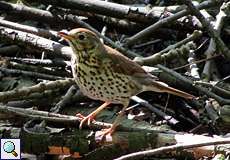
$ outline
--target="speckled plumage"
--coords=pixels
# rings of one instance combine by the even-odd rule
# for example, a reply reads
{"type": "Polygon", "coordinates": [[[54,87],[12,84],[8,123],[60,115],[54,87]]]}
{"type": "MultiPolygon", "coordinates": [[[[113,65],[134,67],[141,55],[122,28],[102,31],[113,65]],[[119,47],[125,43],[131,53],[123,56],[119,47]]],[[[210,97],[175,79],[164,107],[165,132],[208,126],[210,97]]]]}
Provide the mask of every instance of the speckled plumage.
{"type": "Polygon", "coordinates": [[[136,94],[140,91],[141,86],[135,83],[129,75],[126,75],[114,72],[113,68],[110,65],[111,62],[107,61],[105,64],[102,59],[100,59],[96,57],[90,57],[93,59],[89,65],[86,60],[82,62],[79,62],[75,61],[72,70],[77,83],[83,93],[93,99],[101,100],[104,101],[108,101],[112,103],[121,103],[121,104],[132,96],[136,94]],[[103,63],[103,65],[96,65],[99,63],[103,63]],[[92,63],[92,61],[98,62],[96,63],[92,63]],[[133,91],[131,92],[127,92],[131,90],[133,91]]]}
{"type": "MultiPolygon", "coordinates": [[[[158,81],[158,79],[150,74],[144,71],[141,66],[134,62],[129,59],[116,50],[109,47],[101,43],[101,42],[97,35],[91,31],[83,28],[79,28],[71,30],[68,34],[62,32],[58,33],[67,40],[73,50],[72,61],[72,67],[73,75],[81,91],[86,95],[93,99],[101,100],[110,103],[119,103],[124,105],[124,109],[128,105],[130,97],[144,91],[166,92],[186,98],[191,99],[195,97],[191,95],[173,88],[162,82],[158,81]]],[[[100,108],[91,115],[86,117],[83,121],[88,120],[88,122],[100,111],[104,108],[100,108]]],[[[118,122],[114,122],[116,123],[112,129],[114,130],[118,122]]]]}

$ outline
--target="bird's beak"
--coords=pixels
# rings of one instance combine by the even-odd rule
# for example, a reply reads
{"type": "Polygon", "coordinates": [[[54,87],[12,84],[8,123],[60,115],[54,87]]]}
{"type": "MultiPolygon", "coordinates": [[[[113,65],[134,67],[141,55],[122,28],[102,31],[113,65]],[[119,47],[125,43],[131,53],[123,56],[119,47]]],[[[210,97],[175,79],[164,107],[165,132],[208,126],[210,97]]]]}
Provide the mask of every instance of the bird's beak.
{"type": "Polygon", "coordinates": [[[58,35],[67,40],[71,40],[73,37],[67,33],[60,31],[59,33],[58,31],[58,35]]]}

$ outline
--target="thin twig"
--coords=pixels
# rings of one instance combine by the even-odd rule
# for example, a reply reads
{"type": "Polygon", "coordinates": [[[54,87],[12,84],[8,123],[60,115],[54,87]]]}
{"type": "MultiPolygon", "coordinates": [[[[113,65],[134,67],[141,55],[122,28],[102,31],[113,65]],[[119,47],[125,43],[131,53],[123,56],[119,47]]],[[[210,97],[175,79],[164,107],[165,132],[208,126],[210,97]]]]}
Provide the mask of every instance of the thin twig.
{"type": "Polygon", "coordinates": [[[192,64],[197,64],[211,60],[217,57],[221,56],[221,54],[217,54],[219,55],[215,55],[211,57],[199,60],[195,61],[194,61],[191,63],[178,67],[173,68],[174,71],[187,67],[188,67],[192,64]]]}
{"type": "Polygon", "coordinates": [[[170,116],[158,109],[152,105],[148,103],[149,102],[142,99],[137,96],[132,96],[131,99],[136,102],[144,106],[150,110],[166,120],[169,124],[176,125],[179,121],[174,118],[175,117],[170,116]]]}
{"type": "Polygon", "coordinates": [[[148,14],[148,10],[146,10],[146,7],[138,7],[125,5],[116,3],[103,1],[99,0],[80,0],[76,1],[72,0],[65,1],[65,3],[60,3],[60,1],[56,0],[38,0],[36,1],[45,4],[49,4],[60,7],[71,9],[76,9],[84,11],[89,11],[92,13],[94,13],[102,15],[124,19],[128,19],[133,21],[142,22],[140,23],[153,21],[157,17],[159,17],[159,14],[155,17],[154,14],[148,14]]]}
{"type": "MultiPolygon", "coordinates": [[[[81,118],[76,117],[78,116],[65,115],[48,112],[44,111],[32,110],[25,109],[12,107],[4,105],[0,105],[0,111],[3,112],[16,114],[21,116],[26,117],[37,120],[44,120],[54,122],[60,122],[64,124],[68,123],[73,124],[75,124],[81,121],[81,118]]],[[[90,124],[90,127],[99,128],[107,128],[111,127],[111,124],[107,123],[92,121],[92,124],[90,124]]]]}
{"type": "MultiPolygon", "coordinates": [[[[216,68],[214,61],[207,61],[204,66],[203,69],[202,74],[203,80],[208,81],[211,79],[214,79],[214,75],[216,71],[216,75],[218,72],[216,68]]],[[[227,5],[224,3],[223,3],[218,14],[216,15],[216,19],[213,27],[217,32],[219,36],[221,31],[221,30],[223,26],[225,17],[226,17],[226,13],[224,11],[224,7],[225,9],[227,5]]],[[[216,44],[213,38],[210,39],[209,45],[207,49],[204,53],[208,59],[209,58],[212,57],[215,53],[217,49],[216,46],[216,44]]]]}
{"type": "Polygon", "coordinates": [[[133,60],[136,62],[142,65],[153,65],[158,64],[165,59],[163,58],[165,57],[160,57],[164,54],[162,53],[165,53],[171,50],[179,47],[183,45],[184,44],[188,44],[188,43],[197,39],[200,37],[201,37],[202,33],[199,31],[194,31],[191,35],[184,39],[172,45],[171,45],[164,49],[159,52],[147,57],[137,57],[133,60]]]}
{"type": "Polygon", "coordinates": [[[24,25],[17,23],[12,22],[5,20],[1,20],[0,23],[0,25],[5,27],[13,29],[22,31],[34,34],[40,36],[48,38],[56,38],[56,39],[58,38],[57,33],[56,31],[44,29],[43,28],[39,28],[26,25],[24,25]]]}
{"type": "Polygon", "coordinates": [[[8,63],[7,68],[9,68],[24,72],[26,71],[27,73],[31,73],[31,74],[33,73],[39,78],[38,74],[42,75],[46,75],[46,77],[51,78],[53,79],[47,79],[50,80],[54,80],[61,79],[65,77],[71,77],[72,75],[68,72],[67,71],[62,69],[63,70],[56,68],[57,69],[51,68],[46,68],[42,66],[33,65],[23,64],[18,63],[14,62],[12,62],[12,61],[8,63]]]}
{"type": "MultiPolygon", "coordinates": [[[[126,44],[124,45],[130,46],[146,37],[151,34],[159,28],[166,24],[168,24],[176,20],[189,14],[191,12],[188,10],[183,10],[179,12],[174,14],[174,15],[167,17],[161,20],[160,20],[152,25],[139,32],[131,37],[130,37],[126,39],[126,44]]],[[[212,1],[208,0],[203,2],[199,5],[197,7],[198,9],[202,9],[206,7],[210,7],[211,6],[216,5],[217,1],[212,1]]]]}
{"type": "Polygon", "coordinates": [[[182,2],[183,2],[187,5],[189,9],[192,13],[193,14],[199,19],[203,26],[207,30],[209,35],[211,36],[209,37],[212,37],[218,47],[216,48],[219,48],[220,52],[229,60],[230,60],[230,51],[222,40],[217,32],[213,27],[200,12],[192,3],[191,0],[182,0],[182,2]]]}
{"type": "Polygon", "coordinates": [[[26,58],[13,57],[11,58],[10,56],[9,60],[15,62],[25,64],[36,65],[40,65],[48,67],[63,67],[61,68],[68,66],[70,66],[70,64],[71,66],[70,61],[65,61],[61,59],[42,59],[26,58]]]}
{"type": "Polygon", "coordinates": [[[28,77],[43,79],[48,80],[58,80],[63,79],[63,77],[59,77],[59,76],[52,75],[41,73],[34,72],[30,71],[21,70],[17,69],[9,69],[1,67],[0,66],[0,70],[3,74],[8,75],[12,75],[17,76],[22,75],[28,77]]]}
{"type": "Polygon", "coordinates": [[[170,69],[168,69],[168,68],[158,64],[157,67],[160,68],[160,69],[174,77],[175,77],[179,80],[185,83],[190,85],[190,87],[195,89],[206,95],[207,95],[213,98],[218,101],[221,105],[226,104],[230,104],[230,99],[226,99],[221,97],[217,95],[212,92],[211,92],[205,88],[199,86],[194,84],[193,81],[186,78],[182,76],[178,73],[170,69]]]}
{"type": "Polygon", "coordinates": [[[60,88],[69,87],[74,84],[75,84],[75,81],[72,79],[68,79],[64,80],[61,80],[53,81],[46,83],[40,83],[36,85],[29,87],[25,87],[15,90],[17,89],[13,90],[4,92],[0,92],[0,101],[9,101],[13,99],[15,100],[16,98],[29,96],[30,94],[38,92],[44,92],[46,90],[50,90],[60,88]]]}
{"type": "Polygon", "coordinates": [[[209,82],[203,82],[197,81],[194,83],[198,84],[203,85],[203,86],[212,88],[212,91],[215,93],[224,97],[226,97],[230,98],[230,91],[228,91],[215,85],[216,84],[207,83],[209,82]]]}
{"type": "Polygon", "coordinates": [[[31,46],[36,47],[34,48],[41,49],[47,51],[47,53],[53,53],[57,56],[62,56],[70,58],[70,56],[72,52],[71,48],[63,45],[57,42],[29,33],[15,30],[0,26],[0,38],[5,39],[16,42],[22,42],[25,44],[23,45],[31,46]]]}
{"type": "Polygon", "coordinates": [[[152,156],[163,152],[164,153],[171,151],[182,150],[191,148],[195,148],[204,146],[217,145],[224,144],[228,144],[230,143],[230,139],[228,138],[222,138],[224,139],[210,141],[197,143],[185,144],[178,144],[159,148],[146,151],[142,151],[133,153],[123,156],[120,157],[115,159],[116,160],[121,160],[140,159],[148,156],[152,156]]]}

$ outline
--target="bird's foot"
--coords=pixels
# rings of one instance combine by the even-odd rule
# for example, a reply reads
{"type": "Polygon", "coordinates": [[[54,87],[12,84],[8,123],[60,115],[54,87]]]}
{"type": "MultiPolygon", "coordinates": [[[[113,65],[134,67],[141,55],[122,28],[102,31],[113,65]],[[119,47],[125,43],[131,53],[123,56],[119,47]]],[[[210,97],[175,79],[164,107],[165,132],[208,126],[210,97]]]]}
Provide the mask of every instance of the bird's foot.
{"type": "Polygon", "coordinates": [[[79,128],[82,129],[83,124],[87,123],[87,125],[90,125],[91,122],[94,121],[94,115],[92,114],[90,114],[87,116],[86,117],[79,113],[75,115],[77,116],[75,117],[79,117],[81,119],[80,122],[79,128]]]}
{"type": "Polygon", "coordinates": [[[97,137],[101,137],[102,138],[108,136],[106,135],[111,136],[113,134],[114,130],[112,127],[111,128],[103,129],[99,131],[97,131],[96,136],[97,137]]]}
{"type": "Polygon", "coordinates": [[[114,129],[112,128],[106,128],[108,129],[103,129],[99,131],[98,130],[95,134],[95,141],[98,143],[104,144],[106,142],[112,142],[113,140],[112,135],[114,131],[114,129]]]}

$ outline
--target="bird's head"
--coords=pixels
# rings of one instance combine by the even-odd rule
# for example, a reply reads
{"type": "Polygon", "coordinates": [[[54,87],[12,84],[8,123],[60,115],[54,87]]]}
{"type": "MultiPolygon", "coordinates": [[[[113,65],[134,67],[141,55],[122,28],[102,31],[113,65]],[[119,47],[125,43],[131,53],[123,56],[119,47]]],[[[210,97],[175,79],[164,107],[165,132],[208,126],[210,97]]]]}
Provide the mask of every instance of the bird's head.
{"type": "Polygon", "coordinates": [[[58,35],[65,39],[69,44],[73,50],[77,57],[89,58],[92,55],[98,53],[97,51],[99,48],[103,48],[103,45],[97,35],[93,32],[87,29],[83,28],[79,28],[71,30],[67,33],[63,32],[58,32],[58,35]]]}

